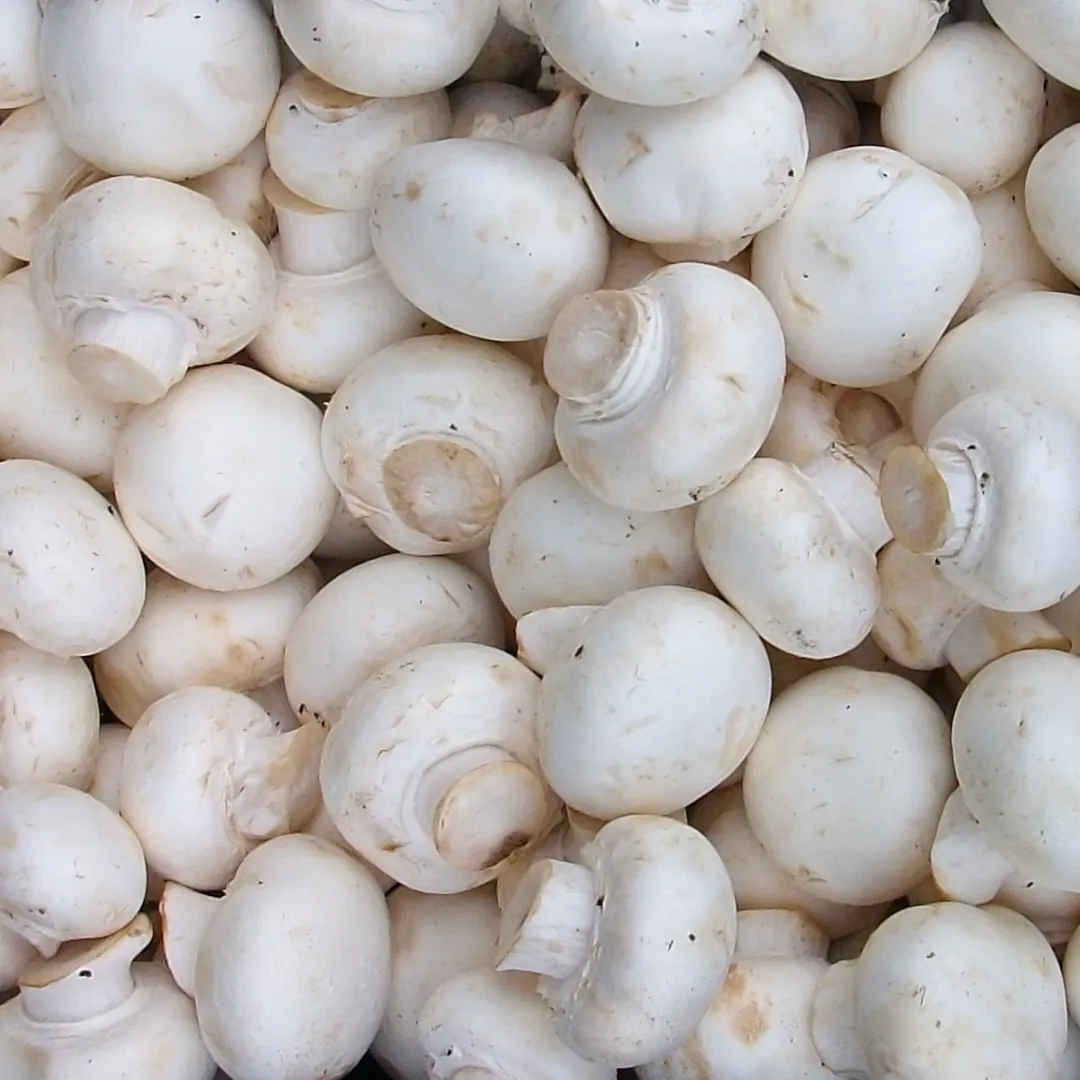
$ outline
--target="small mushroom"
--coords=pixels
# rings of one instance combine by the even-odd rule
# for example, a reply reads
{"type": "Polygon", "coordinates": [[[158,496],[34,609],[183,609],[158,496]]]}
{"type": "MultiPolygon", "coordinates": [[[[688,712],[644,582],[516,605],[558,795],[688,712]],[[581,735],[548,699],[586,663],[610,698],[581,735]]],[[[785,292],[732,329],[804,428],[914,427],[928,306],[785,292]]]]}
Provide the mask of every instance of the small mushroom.
{"type": "Polygon", "coordinates": [[[472,571],[444,557],[425,557],[396,554],[376,558],[344,572],[319,591],[299,616],[286,642],[284,661],[285,687],[294,711],[303,722],[314,720],[330,726],[336,723],[350,694],[380,666],[420,646],[450,641],[472,641],[501,649],[505,638],[499,606],[489,587],[472,571]]]}
{"type": "Polygon", "coordinates": [[[708,841],[692,828],[663,816],[633,815],[606,824],[582,853],[583,864],[550,859],[534,864],[503,911],[497,969],[540,973],[540,993],[555,1010],[558,1033],[570,1048],[591,1061],[627,1068],[658,1059],[684,1043],[704,1016],[727,971],[737,938],[735,901],[725,866],[708,841]]]}
{"type": "Polygon", "coordinates": [[[283,84],[267,123],[266,141],[271,167],[285,187],[311,203],[330,209],[357,211],[370,209],[377,170],[407,146],[448,137],[451,130],[451,115],[447,95],[443,89],[402,97],[374,97],[350,93],[326,82],[304,69],[290,76],[283,84]]]}
{"type": "Polygon", "coordinates": [[[87,483],[57,467],[40,461],[11,459],[0,464],[0,627],[36,649],[62,657],[95,654],[124,638],[136,621],[145,598],[145,576],[141,555],[111,504],[87,483]]]}
{"type": "Polygon", "coordinates": [[[568,168],[547,154],[495,139],[445,139],[404,148],[377,173],[371,218],[372,238],[376,253],[395,285],[407,299],[448,328],[493,341],[526,341],[547,335],[562,303],[599,285],[605,274],[609,250],[608,229],[585,188],[568,168]]]}
{"type": "Polygon", "coordinates": [[[786,216],[756,237],[752,255],[752,279],[775,308],[785,336],[789,360],[811,375],[843,387],[870,387],[888,383],[915,372],[927,358],[977,279],[982,259],[982,236],[969,199],[956,185],[904,155],[889,149],[862,146],[836,151],[813,160],[786,216]],[[860,333],[851,334],[850,311],[860,310],[860,333]]]}
{"type": "Polygon", "coordinates": [[[335,490],[322,465],[319,440],[322,416],[318,407],[302,395],[249,368],[228,364],[193,372],[158,402],[134,411],[119,440],[114,473],[116,498],[125,523],[146,555],[175,578],[202,589],[226,591],[256,588],[273,582],[298,566],[311,554],[328,527],[336,506],[335,490]]]}
{"type": "Polygon", "coordinates": [[[192,1003],[173,983],[167,971],[158,964],[132,961],[151,943],[153,933],[148,916],[140,914],[129,924],[103,940],[67,943],[53,958],[33,960],[20,975],[18,997],[0,1008],[0,1052],[6,1061],[34,1061],[36,1067],[21,1076],[77,1076],[86,1080],[108,1080],[127,1075],[154,1076],[156,1080],[211,1080],[217,1069],[203,1042],[192,1003]]]}
{"type": "Polygon", "coordinates": [[[146,892],[146,867],[140,845],[132,829],[112,810],[81,790],[52,783],[36,783],[0,790],[0,923],[23,937],[45,956],[53,956],[65,940],[101,938],[117,931],[138,914],[146,892]]]}
{"type": "Polygon", "coordinates": [[[479,54],[495,26],[499,0],[424,0],[422,6],[365,0],[274,0],[273,11],[280,33],[301,64],[331,84],[362,96],[395,98],[429,92],[448,86],[466,73],[479,54]]]}
{"type": "MultiPolygon", "coordinates": [[[[390,992],[382,1022],[371,1046],[371,1054],[392,1080],[429,1080],[418,1019],[427,1001],[443,982],[463,972],[492,967],[501,917],[492,885],[449,896],[430,895],[399,887],[388,896],[391,950],[390,992]]],[[[513,1028],[515,1038],[521,1038],[521,1028],[513,1028]]]]}
{"type": "Polygon", "coordinates": [[[731,482],[761,447],[776,414],[784,380],[784,342],[777,318],[759,291],[747,281],[721,268],[682,262],[656,271],[632,289],[593,291],[570,300],[560,311],[547,339],[543,363],[547,381],[559,396],[554,435],[568,469],[587,491],[614,506],[641,511],[669,510],[695,503],[731,482]]]}
{"type": "MultiPolygon", "coordinates": [[[[784,76],[763,60],[755,60],[728,89],[698,101],[656,109],[591,95],[580,112],[575,135],[575,157],[582,176],[611,226],[627,237],[651,243],[712,246],[711,262],[731,258],[748,245],[753,235],[779,219],[792,204],[806,168],[809,149],[804,113],[797,94],[784,76]]],[[[677,13],[665,11],[660,17],[670,19],[677,13]]],[[[713,8],[730,8],[728,2],[713,8]]]]}
{"type": "Polygon", "coordinates": [[[262,185],[263,174],[268,166],[268,156],[264,137],[261,132],[240,154],[216,169],[187,181],[185,186],[213,200],[224,213],[247,224],[265,244],[274,233],[275,225],[274,209],[264,195],[262,185]]]}
{"type": "Polygon", "coordinates": [[[79,657],[61,658],[32,648],[10,634],[0,633],[0,788],[35,782],[51,782],[85,790],[91,783],[98,751],[99,709],[93,680],[85,662],[79,657]]]}
{"type": "Polygon", "coordinates": [[[133,727],[124,752],[120,796],[121,812],[141,842],[148,865],[166,879],[201,890],[223,889],[246,855],[261,841],[300,828],[314,813],[319,804],[318,765],[325,735],[324,727],[314,723],[283,734],[263,708],[243,695],[221,688],[192,686],[175,691],[152,704],[133,727]]]}
{"type": "Polygon", "coordinates": [[[540,680],[520,662],[490,646],[473,643],[443,643],[424,646],[382,666],[355,691],[326,739],[320,775],[324,802],[332,820],[348,843],[367,860],[411,889],[432,893],[456,893],[476,887],[496,878],[518,854],[544,836],[555,823],[558,804],[540,773],[534,726],[540,680]]]}
{"type": "Polygon", "coordinates": [[[45,321],[70,349],[68,361],[75,375],[96,393],[111,400],[147,403],[160,399],[192,366],[217,363],[239,352],[269,319],[274,303],[274,267],[267,250],[249,226],[224,214],[212,200],[178,184],[139,176],[119,176],[90,184],[65,200],[36,236],[31,264],[33,297],[45,321]]]}
{"type": "Polygon", "coordinates": [[[540,760],[547,778],[558,795],[573,809],[606,821],[630,813],[665,814],[680,809],[718,785],[741,765],[759,735],[768,707],[772,679],[764,646],[746,621],[718,597],[680,586],[655,586],[626,593],[592,615],[559,652],[544,676],[540,693],[538,727],[540,760]]]}
{"type": "Polygon", "coordinates": [[[5,32],[0,47],[0,109],[13,109],[34,103],[43,96],[42,82],[39,64],[39,45],[42,17],[40,0],[1,0],[0,5],[0,20],[5,32]]]}
{"type": "Polygon", "coordinates": [[[806,676],[774,699],[761,734],[748,757],[742,788],[749,827],[773,861],[803,889],[825,899],[848,905],[871,905],[897,899],[929,875],[931,846],[944,803],[955,786],[947,722],[939,706],[923,691],[901,676],[835,666],[806,676]]]}
{"type": "Polygon", "coordinates": [[[504,501],[521,482],[551,462],[554,446],[552,427],[554,396],[530,367],[499,346],[453,334],[411,338],[380,350],[348,375],[327,406],[322,428],[322,451],[326,469],[352,513],[368,517],[373,533],[400,551],[417,555],[448,554],[484,545],[504,501]]]}
{"type": "Polygon", "coordinates": [[[87,5],[78,0],[49,0],[44,6],[39,48],[44,94],[62,138],[76,153],[105,172],[180,180],[206,173],[235,158],[263,128],[278,86],[280,69],[273,25],[263,5],[255,0],[232,0],[206,5],[197,0],[180,0],[148,12],[123,0],[103,0],[87,5]]]}
{"type": "Polygon", "coordinates": [[[328,211],[291,194],[272,173],[266,173],[266,192],[276,211],[278,234],[270,249],[277,266],[277,297],[273,314],[248,347],[248,354],[262,370],[287,386],[308,393],[333,394],[352,371],[381,348],[421,333],[426,318],[396,290],[370,247],[366,214],[328,211]]]}
{"type": "Polygon", "coordinates": [[[147,599],[134,629],[119,642],[95,656],[93,662],[97,690],[116,718],[132,727],[151,704],[173,691],[199,685],[243,692],[263,687],[282,677],[286,641],[302,611],[319,589],[322,577],[310,560],[274,581],[257,588],[224,593],[200,589],[180,581],[155,568],[147,576],[147,599]]]}

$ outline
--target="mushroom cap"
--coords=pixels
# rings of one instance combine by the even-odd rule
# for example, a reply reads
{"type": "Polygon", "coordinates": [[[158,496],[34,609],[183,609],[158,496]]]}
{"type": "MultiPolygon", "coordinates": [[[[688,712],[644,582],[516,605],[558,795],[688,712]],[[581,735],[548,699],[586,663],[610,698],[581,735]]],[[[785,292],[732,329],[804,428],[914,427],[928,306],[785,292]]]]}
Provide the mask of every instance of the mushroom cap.
{"type": "Polygon", "coordinates": [[[40,0],[1,0],[0,5],[0,20],[4,27],[4,36],[0,46],[0,109],[12,109],[27,105],[41,98],[43,93],[39,61],[39,43],[42,19],[40,0]]]}
{"type": "Polygon", "coordinates": [[[666,814],[684,807],[723,781],[745,758],[764,724],[772,678],[764,646],[745,620],[719,598],[679,586],[657,586],[626,593],[593,615],[568,641],[542,679],[537,727],[541,762],[551,786],[572,808],[605,821],[629,813],[666,814]]]}
{"type": "Polygon", "coordinates": [[[1070,5],[1063,3],[1046,4],[1043,0],[983,0],[983,5],[993,20],[1025,54],[1029,56],[1048,74],[1070,87],[1080,87],[1080,16],[1070,5]]]}

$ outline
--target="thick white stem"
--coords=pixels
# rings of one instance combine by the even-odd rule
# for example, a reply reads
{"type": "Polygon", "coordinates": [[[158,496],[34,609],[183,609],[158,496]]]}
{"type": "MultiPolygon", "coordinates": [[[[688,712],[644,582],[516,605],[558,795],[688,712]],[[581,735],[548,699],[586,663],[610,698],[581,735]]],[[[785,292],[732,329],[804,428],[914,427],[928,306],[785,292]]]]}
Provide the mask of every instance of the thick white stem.
{"type": "Polygon", "coordinates": [[[189,996],[194,996],[196,963],[203,938],[210,921],[222,900],[169,881],[165,886],[159,906],[162,927],[162,940],[165,962],[178,987],[189,996]]]}
{"type": "Polygon", "coordinates": [[[981,828],[964,802],[960,789],[956,789],[946,802],[931,849],[931,863],[934,880],[941,892],[950,899],[973,905],[984,904],[993,899],[1013,870],[1012,863],[990,846],[981,828]]]}
{"type": "Polygon", "coordinates": [[[517,658],[541,676],[549,668],[576,633],[600,607],[595,605],[574,605],[563,607],[538,609],[523,616],[516,623],[517,658]]]}
{"type": "Polygon", "coordinates": [[[773,909],[761,909],[738,912],[738,928],[735,955],[751,957],[777,957],[826,958],[829,948],[829,938],[825,931],[807,915],[793,910],[773,909]]]}
{"type": "Polygon", "coordinates": [[[856,1016],[856,987],[857,961],[840,961],[824,972],[816,990],[811,1010],[811,1037],[824,1065],[839,1076],[869,1077],[870,1073],[863,1042],[858,1031],[856,1016]]]}
{"type": "Polygon", "coordinates": [[[337,273],[359,265],[373,255],[367,210],[353,211],[313,208],[309,213],[277,206],[278,232],[276,250],[279,264],[284,270],[303,276],[322,276],[337,273]]]}
{"type": "Polygon", "coordinates": [[[860,538],[876,553],[893,537],[883,512],[878,484],[880,468],[868,454],[834,443],[828,450],[818,455],[802,467],[802,471],[811,478],[837,512],[844,518],[860,538]]]}
{"type": "Polygon", "coordinates": [[[1041,613],[1006,613],[978,607],[963,617],[945,646],[945,658],[964,682],[969,682],[985,666],[995,660],[1015,652],[1031,649],[1047,649],[1068,652],[1072,645],[1070,638],[1061,632],[1041,613]]]}

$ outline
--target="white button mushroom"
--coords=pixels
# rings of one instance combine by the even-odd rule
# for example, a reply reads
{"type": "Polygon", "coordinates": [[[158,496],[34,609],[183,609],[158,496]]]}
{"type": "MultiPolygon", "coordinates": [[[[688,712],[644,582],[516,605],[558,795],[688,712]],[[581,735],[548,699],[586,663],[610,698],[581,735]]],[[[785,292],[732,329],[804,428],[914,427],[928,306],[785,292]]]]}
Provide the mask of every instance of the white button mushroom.
{"type": "Polygon", "coordinates": [[[485,644],[441,643],[421,647],[376,670],[348,700],[324,747],[320,776],[324,802],[332,820],[348,843],[368,861],[412,889],[433,893],[458,893],[495,879],[515,856],[544,836],[555,823],[558,803],[541,775],[537,755],[535,719],[540,679],[519,661],[485,644]]]}
{"type": "Polygon", "coordinates": [[[305,67],[335,86],[370,97],[399,97],[432,91],[453,83],[471,67],[495,26],[499,0],[359,0],[274,0],[273,10],[281,35],[305,67]]]}
{"type": "MultiPolygon", "coordinates": [[[[494,886],[488,886],[449,896],[422,894],[399,886],[388,897],[391,949],[390,992],[383,1020],[371,1047],[372,1056],[394,1080],[429,1080],[417,1021],[426,1002],[441,984],[459,973],[493,966],[500,921],[494,886]]],[[[520,1029],[513,1029],[514,1037],[520,1039],[520,1029]]]]}
{"type": "Polygon", "coordinates": [[[567,167],[545,154],[501,141],[482,139],[448,139],[404,148],[377,174],[371,220],[372,238],[376,252],[397,288],[415,305],[449,328],[489,340],[522,341],[546,335],[562,302],[598,286],[604,277],[608,256],[608,231],[582,184],[567,167]]]}
{"type": "Polygon", "coordinates": [[[266,141],[271,167],[287,188],[316,205],[343,210],[360,210],[370,208],[376,171],[404,147],[447,137],[452,126],[448,97],[442,89],[405,97],[369,97],[352,94],[327,83],[305,70],[288,77],[281,89],[266,125],[266,141]]]}
{"type": "Polygon", "coordinates": [[[85,662],[79,658],[61,658],[36,650],[8,634],[0,634],[0,788],[35,782],[50,782],[85,789],[90,785],[98,753],[99,709],[93,680],[85,662]]]}
{"type": "Polygon", "coordinates": [[[282,577],[259,588],[224,593],[199,589],[173,578],[155,567],[147,577],[147,599],[138,620],[128,635],[93,658],[97,690],[116,718],[132,727],[151,704],[175,690],[200,685],[247,692],[282,678],[286,640],[301,613],[319,589],[322,577],[314,565],[308,561],[282,577]]]}
{"type": "Polygon", "coordinates": [[[871,631],[880,597],[874,552],[889,539],[878,495],[875,465],[870,459],[838,446],[801,468],[761,456],[751,462],[732,482],[700,504],[695,528],[696,548],[710,577],[721,593],[767,642],[790,654],[824,660],[856,647],[871,631]]]}
{"type": "Polygon", "coordinates": [[[1080,87],[1080,18],[1070,4],[1056,2],[1048,4],[1041,0],[982,0],[985,9],[994,22],[1029,56],[1045,71],[1070,87],[1080,87]]]}
{"type": "Polygon", "coordinates": [[[120,792],[121,812],[141,842],[149,866],[165,878],[196,889],[223,889],[246,855],[261,841],[299,828],[315,813],[319,801],[318,766],[326,729],[313,723],[282,734],[262,707],[243,695],[217,687],[193,687],[177,690],[151,705],[133,728],[124,752],[120,792]]]}
{"type": "Polygon", "coordinates": [[[261,241],[248,226],[225,215],[212,200],[175,183],[141,177],[125,176],[98,181],[64,201],[35,239],[31,269],[33,294],[42,316],[70,347],[69,363],[77,377],[102,396],[121,401],[152,402],[162,397],[191,366],[224,360],[244,347],[267,321],[274,307],[274,265],[261,241]]]}
{"type": "Polygon", "coordinates": [[[1036,404],[1033,398],[1014,392],[985,392],[964,399],[934,424],[923,446],[909,446],[892,451],[881,470],[881,499],[884,513],[898,541],[914,552],[934,555],[944,577],[965,591],[976,602],[1000,611],[1033,612],[1052,605],[1080,587],[1080,427],[1066,411],[1036,404]]]}
{"type": "Polygon", "coordinates": [[[34,648],[59,656],[91,655],[111,646],[125,636],[135,624],[145,598],[145,574],[140,552],[111,504],[85,481],[42,461],[11,459],[0,464],[0,626],[34,648]]]}
{"type": "Polygon", "coordinates": [[[672,106],[698,100],[725,91],[745,71],[759,51],[766,30],[757,0],[726,0],[705,4],[612,6],[600,0],[533,0],[528,9],[533,33],[558,65],[591,91],[619,101],[648,106],[672,106]]]}
{"type": "Polygon", "coordinates": [[[349,694],[380,666],[422,646],[440,642],[469,641],[501,648],[506,639],[498,603],[489,587],[474,572],[444,557],[422,557],[394,554],[375,559],[344,572],[318,592],[297,619],[286,643],[284,663],[285,686],[294,711],[303,720],[313,719],[330,726],[337,722],[349,694]]]}
{"type": "Polygon", "coordinates": [[[533,865],[503,912],[497,969],[533,971],[541,975],[540,992],[556,1011],[558,1031],[566,1044],[589,1060],[629,1068],[661,1057],[683,1044],[706,1013],[727,972],[737,937],[735,902],[725,865],[707,840],[690,827],[665,817],[634,815],[607,823],[582,853],[583,865],[548,859],[533,865]]]}
{"type": "Polygon", "coordinates": [[[816,377],[843,386],[868,387],[891,382],[919,369],[979,276],[982,254],[981,232],[969,200],[956,185],[895,150],[862,146],[842,150],[812,160],[788,214],[756,238],[752,255],[752,279],[775,307],[787,341],[789,360],[816,377]],[[859,333],[851,333],[851,311],[859,311],[859,333]]]}
{"type": "Polygon", "coordinates": [[[0,48],[0,109],[13,109],[33,103],[43,96],[42,82],[39,66],[39,45],[42,17],[40,0],[1,0],[0,5],[0,23],[4,28],[4,36],[0,48]]]}
{"type": "Polygon", "coordinates": [[[135,410],[123,431],[117,449],[114,478],[117,501],[125,523],[146,555],[169,574],[199,588],[226,591],[253,588],[273,582],[309,557],[330,524],[336,505],[335,490],[323,467],[320,450],[321,412],[314,402],[250,368],[228,364],[193,372],[159,401],[135,410]]]}
{"type": "Polygon", "coordinates": [[[1043,72],[995,26],[964,22],[941,28],[917,57],[890,78],[881,103],[881,125],[884,143],[953,181],[971,195],[992,190],[1020,172],[1038,149],[1045,108],[1043,72]]]}
{"type": "Polygon", "coordinates": [[[352,513],[368,516],[372,531],[401,552],[420,555],[446,554],[483,546],[505,499],[525,479],[550,463],[554,446],[552,426],[555,398],[530,366],[498,346],[456,335],[415,337],[380,350],[351,373],[331,399],[323,420],[322,447],[324,465],[352,513]]]}
{"type": "Polygon", "coordinates": [[[62,468],[106,491],[111,488],[114,455],[119,432],[131,410],[131,405],[103,400],[73,376],[67,364],[67,350],[40,317],[31,294],[29,269],[24,268],[0,279],[0,403],[0,453],[7,458],[30,458],[62,468]]]}
{"type": "Polygon", "coordinates": [[[262,129],[278,88],[280,69],[272,22],[258,0],[221,0],[209,6],[196,0],[182,0],[148,11],[121,0],[101,0],[88,6],[79,0],[48,0],[41,29],[41,72],[45,96],[63,140],[78,154],[106,172],[183,179],[206,173],[236,157],[262,129]]]}
{"type": "Polygon", "coordinates": [[[381,348],[421,333],[426,317],[397,291],[371,249],[366,215],[349,215],[366,220],[342,222],[343,214],[315,206],[289,192],[271,172],[266,175],[266,191],[277,212],[278,234],[270,249],[277,266],[277,298],[271,319],[248,346],[248,354],[263,371],[290,387],[309,393],[332,394],[353,370],[381,348]]]}
{"type": "Polygon", "coordinates": [[[265,197],[262,188],[263,174],[268,165],[268,157],[264,138],[261,133],[237,157],[211,171],[186,182],[185,186],[213,200],[226,215],[245,222],[265,244],[273,236],[275,221],[273,208],[265,197]]]}
{"type": "Polygon", "coordinates": [[[312,837],[295,835],[267,841],[246,858],[208,922],[197,956],[194,994],[200,1029],[212,1056],[233,1080],[337,1080],[347,1075],[367,1050],[377,1030],[386,1005],[389,990],[390,942],[385,897],[369,873],[355,860],[334,845],[312,837]]]}
{"type": "Polygon", "coordinates": [[[829,900],[852,905],[869,905],[896,899],[929,875],[930,849],[945,800],[955,787],[947,722],[941,710],[928,695],[901,676],[834,666],[807,676],[775,698],[762,731],[747,760],[743,789],[748,824],[771,858],[805,890],[829,900]]]}
{"type": "Polygon", "coordinates": [[[822,77],[847,81],[876,79],[899,69],[920,53],[930,40],[939,21],[949,6],[942,0],[882,0],[870,6],[861,0],[760,0],[766,31],[763,48],[766,53],[798,70],[822,77]]]}
{"type": "Polygon", "coordinates": [[[22,260],[29,260],[34,237],[57,206],[68,196],[83,187],[102,178],[102,174],[69,149],[59,138],[47,104],[38,102],[15,111],[0,124],[0,248],[22,260]]]}
{"type": "Polygon", "coordinates": [[[666,814],[682,808],[722,782],[743,762],[760,731],[768,706],[771,678],[765,647],[746,621],[724,602],[708,594],[678,586],[659,586],[628,592],[593,615],[560,651],[542,681],[538,724],[541,764],[552,787],[570,807],[606,821],[627,813],[666,814]]]}
{"type": "Polygon", "coordinates": [[[820,981],[812,1012],[812,1037],[825,1065],[841,1076],[887,1076],[903,1080],[950,1076],[994,1080],[1057,1079],[1065,1051],[1067,1030],[1064,984],[1054,954],[1038,930],[1021,916],[1002,907],[973,908],[955,902],[916,906],[892,915],[870,937],[858,960],[835,963],[820,981]]]}
{"type": "Polygon", "coordinates": [[[587,293],[568,302],[559,313],[547,339],[543,366],[549,383],[559,396],[554,435],[571,474],[593,495],[612,505],[640,511],[660,511],[690,505],[728,484],[760,449],[776,414],[782,390],[785,366],[783,337],[776,316],[760,292],[747,281],[721,268],[684,262],[655,271],[634,288],[587,293]]]}
{"type": "Polygon", "coordinates": [[[802,105],[788,80],[769,64],[756,60],[728,90],[691,104],[655,109],[591,96],[580,111],[575,138],[575,153],[579,170],[608,221],[623,235],[650,243],[681,243],[713,248],[709,262],[730,258],[748,244],[753,235],[777,220],[791,205],[807,164],[808,140],[802,105]]]}
{"type": "Polygon", "coordinates": [[[501,600],[516,618],[538,609],[577,605],[603,605],[632,589],[667,584],[708,588],[708,580],[693,547],[694,511],[690,506],[657,513],[621,510],[601,501],[578,484],[565,464],[558,463],[526,480],[509,498],[496,521],[489,545],[492,572],[501,600]]]}
{"type": "Polygon", "coordinates": [[[141,848],[132,829],[112,810],[80,790],[51,783],[36,783],[0,790],[0,923],[16,931],[46,956],[53,956],[63,941],[103,937],[119,930],[138,914],[146,893],[146,869],[141,848]]]}
{"type": "Polygon", "coordinates": [[[480,969],[454,975],[434,991],[418,1017],[418,1034],[424,1051],[425,1077],[434,1080],[616,1080],[616,1069],[582,1059],[558,1037],[552,1009],[537,995],[533,977],[480,969]]]}

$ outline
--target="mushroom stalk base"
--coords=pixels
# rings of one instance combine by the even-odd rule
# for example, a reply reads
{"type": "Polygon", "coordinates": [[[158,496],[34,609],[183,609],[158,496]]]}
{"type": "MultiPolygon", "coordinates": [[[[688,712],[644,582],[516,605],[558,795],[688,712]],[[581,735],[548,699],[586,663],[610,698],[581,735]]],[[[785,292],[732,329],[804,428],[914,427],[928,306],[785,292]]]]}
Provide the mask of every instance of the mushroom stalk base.
{"type": "Polygon", "coordinates": [[[878,552],[893,536],[883,512],[878,487],[880,469],[870,457],[834,443],[827,451],[819,454],[801,469],[815,484],[832,506],[874,553],[878,552]]]}
{"type": "Polygon", "coordinates": [[[857,961],[842,961],[835,964],[824,973],[817,987],[811,1010],[811,1037],[824,1065],[840,1076],[863,1076],[870,1075],[864,1047],[860,1037],[856,1017],[857,961]]]}
{"type": "Polygon", "coordinates": [[[363,263],[373,255],[367,211],[336,211],[305,204],[303,211],[281,205],[275,207],[279,232],[274,247],[280,268],[301,276],[324,276],[340,272],[363,263]]]}
{"type": "Polygon", "coordinates": [[[594,876],[587,867],[559,860],[549,859],[537,862],[524,877],[503,913],[496,956],[498,971],[516,970],[531,972],[557,979],[565,979],[585,962],[590,952],[593,925],[598,909],[594,876]]]}

